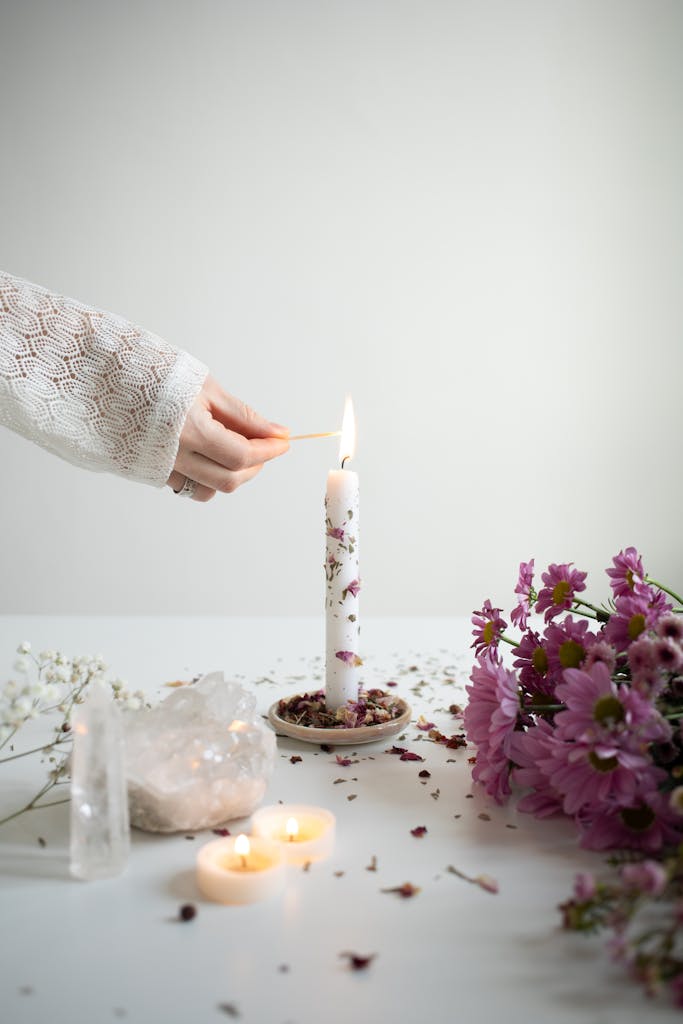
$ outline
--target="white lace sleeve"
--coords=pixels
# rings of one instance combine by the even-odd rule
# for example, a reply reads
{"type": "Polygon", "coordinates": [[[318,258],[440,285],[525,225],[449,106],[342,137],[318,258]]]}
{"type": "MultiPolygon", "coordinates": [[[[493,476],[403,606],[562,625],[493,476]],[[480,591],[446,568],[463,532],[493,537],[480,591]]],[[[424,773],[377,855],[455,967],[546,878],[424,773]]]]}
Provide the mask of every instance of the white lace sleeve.
{"type": "Polygon", "coordinates": [[[74,464],[95,471],[109,471],[150,485],[163,486],[172,470],[185,417],[207,374],[207,368],[185,352],[179,351],[155,335],[111,313],[99,311],[0,271],[0,423],[74,464]]]}

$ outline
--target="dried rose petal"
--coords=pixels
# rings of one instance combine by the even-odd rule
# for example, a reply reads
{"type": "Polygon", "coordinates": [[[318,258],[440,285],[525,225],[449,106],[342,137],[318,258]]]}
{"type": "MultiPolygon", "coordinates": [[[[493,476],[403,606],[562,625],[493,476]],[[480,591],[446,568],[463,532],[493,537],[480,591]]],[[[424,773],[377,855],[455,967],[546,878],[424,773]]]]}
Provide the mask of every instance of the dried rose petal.
{"type": "Polygon", "coordinates": [[[395,681],[389,681],[385,684],[389,687],[397,687],[398,685],[399,684],[395,681]]]}
{"type": "Polygon", "coordinates": [[[294,764],[299,763],[303,761],[303,758],[299,755],[292,755],[289,760],[290,760],[290,763],[294,764]]]}
{"type": "Polygon", "coordinates": [[[417,728],[422,731],[429,731],[434,729],[434,722],[428,722],[423,715],[420,715],[416,723],[415,723],[417,728]]]}
{"type": "Polygon", "coordinates": [[[491,876],[486,874],[482,874],[477,876],[469,876],[453,866],[449,865],[446,870],[451,873],[464,880],[479,887],[483,890],[495,895],[499,892],[499,888],[497,880],[491,876]]]}
{"type": "Polygon", "coordinates": [[[230,831],[226,828],[217,828],[212,830],[214,834],[219,836],[224,837],[230,836],[230,831]]]}
{"type": "Polygon", "coordinates": [[[410,898],[417,894],[422,890],[418,887],[414,886],[411,883],[407,882],[400,886],[379,890],[383,893],[395,893],[399,895],[403,898],[410,898]]]}
{"type": "Polygon", "coordinates": [[[411,834],[415,837],[423,837],[427,832],[427,826],[419,826],[410,830],[411,834]]]}
{"type": "Polygon", "coordinates": [[[343,542],[345,533],[343,528],[331,526],[327,528],[327,536],[343,542]]]}
{"type": "Polygon", "coordinates": [[[377,857],[373,854],[370,864],[366,866],[366,871],[377,871],[377,857]]]}
{"type": "Polygon", "coordinates": [[[399,759],[402,761],[424,761],[423,757],[413,752],[409,751],[405,751],[401,753],[399,759]]]}
{"type": "Polygon", "coordinates": [[[363,664],[362,660],[356,653],[349,651],[335,651],[335,656],[346,664],[358,667],[363,664]]]}
{"type": "Polygon", "coordinates": [[[362,970],[367,968],[372,961],[378,954],[371,954],[362,956],[351,952],[343,952],[338,955],[349,960],[349,967],[353,970],[362,970]]]}
{"type": "Polygon", "coordinates": [[[351,758],[347,757],[343,757],[340,755],[336,755],[336,763],[341,766],[348,766],[354,763],[351,758]]]}
{"type": "Polygon", "coordinates": [[[401,747],[394,745],[392,748],[385,751],[387,753],[397,755],[401,755],[406,752],[407,748],[401,747]]]}
{"type": "Polygon", "coordinates": [[[431,777],[431,773],[428,770],[424,769],[418,773],[418,777],[426,779],[431,777]]]}
{"type": "Polygon", "coordinates": [[[449,710],[450,713],[455,716],[462,714],[463,709],[459,704],[455,703],[450,705],[449,710]]]}

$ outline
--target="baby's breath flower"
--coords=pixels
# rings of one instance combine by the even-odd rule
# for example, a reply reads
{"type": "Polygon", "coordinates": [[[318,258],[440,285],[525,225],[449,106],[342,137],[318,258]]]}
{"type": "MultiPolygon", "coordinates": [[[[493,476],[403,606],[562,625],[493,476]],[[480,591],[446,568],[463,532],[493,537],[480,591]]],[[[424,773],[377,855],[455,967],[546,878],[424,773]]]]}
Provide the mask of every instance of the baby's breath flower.
{"type": "Polygon", "coordinates": [[[31,650],[31,644],[27,641],[23,641],[17,648],[17,653],[22,654],[29,654],[31,650]]]}

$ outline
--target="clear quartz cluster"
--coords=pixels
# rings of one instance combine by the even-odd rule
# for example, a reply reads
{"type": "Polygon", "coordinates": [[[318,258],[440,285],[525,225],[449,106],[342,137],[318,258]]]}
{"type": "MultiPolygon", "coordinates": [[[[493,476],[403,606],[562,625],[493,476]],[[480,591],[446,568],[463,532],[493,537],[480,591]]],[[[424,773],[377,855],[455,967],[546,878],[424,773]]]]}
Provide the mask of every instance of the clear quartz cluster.
{"type": "Polygon", "coordinates": [[[143,830],[155,832],[193,831],[216,826],[231,819],[249,815],[261,801],[274,766],[276,743],[275,734],[257,717],[255,698],[236,682],[226,681],[222,673],[213,673],[204,677],[195,685],[179,688],[154,708],[127,712],[125,716],[127,781],[131,824],[143,830]]]}

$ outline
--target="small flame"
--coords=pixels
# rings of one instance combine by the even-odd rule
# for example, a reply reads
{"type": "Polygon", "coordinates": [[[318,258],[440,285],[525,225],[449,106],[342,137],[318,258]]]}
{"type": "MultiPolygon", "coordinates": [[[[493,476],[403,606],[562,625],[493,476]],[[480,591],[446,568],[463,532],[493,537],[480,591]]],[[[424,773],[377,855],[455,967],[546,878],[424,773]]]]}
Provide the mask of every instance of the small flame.
{"type": "Polygon", "coordinates": [[[287,835],[290,841],[293,841],[299,832],[299,825],[297,819],[293,817],[289,817],[286,823],[286,829],[287,835]]]}
{"type": "Polygon", "coordinates": [[[355,453],[356,441],[356,432],[355,419],[352,400],[350,396],[347,396],[344,410],[339,454],[340,464],[343,466],[345,459],[352,459],[355,453]]]}
{"type": "Polygon", "coordinates": [[[250,845],[248,837],[244,834],[239,834],[235,840],[234,848],[235,852],[238,856],[246,858],[250,852],[250,845]]]}

